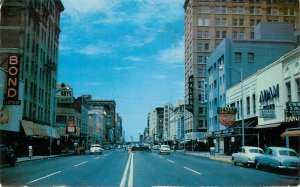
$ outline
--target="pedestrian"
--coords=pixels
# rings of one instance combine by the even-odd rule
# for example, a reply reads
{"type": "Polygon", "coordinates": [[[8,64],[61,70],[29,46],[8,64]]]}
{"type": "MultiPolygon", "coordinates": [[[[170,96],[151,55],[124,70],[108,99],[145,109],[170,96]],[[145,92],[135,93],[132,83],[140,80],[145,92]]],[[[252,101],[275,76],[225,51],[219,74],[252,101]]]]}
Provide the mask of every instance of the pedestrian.
{"type": "Polygon", "coordinates": [[[29,158],[30,160],[33,155],[33,149],[31,145],[30,144],[28,148],[29,154],[29,158]]]}

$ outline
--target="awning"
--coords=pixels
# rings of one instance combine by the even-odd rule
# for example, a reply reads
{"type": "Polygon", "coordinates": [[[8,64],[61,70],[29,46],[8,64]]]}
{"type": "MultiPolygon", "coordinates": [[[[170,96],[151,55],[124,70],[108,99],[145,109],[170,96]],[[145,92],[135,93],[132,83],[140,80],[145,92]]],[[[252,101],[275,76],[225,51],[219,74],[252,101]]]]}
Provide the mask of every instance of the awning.
{"type": "Polygon", "coordinates": [[[26,136],[39,137],[43,138],[44,137],[52,137],[57,139],[61,138],[60,137],[56,129],[56,128],[49,126],[43,125],[36,123],[35,123],[31,121],[22,120],[22,126],[26,135],[26,136]]]}
{"type": "Polygon", "coordinates": [[[281,134],[281,137],[300,137],[300,130],[290,130],[292,131],[287,131],[281,134]]]}
{"type": "Polygon", "coordinates": [[[41,125],[34,123],[31,121],[22,120],[22,126],[26,135],[27,136],[31,136],[42,137],[47,136],[47,132],[44,126],[42,125],[41,125]]]}
{"type": "Polygon", "coordinates": [[[271,128],[277,127],[281,125],[281,123],[273,123],[275,124],[265,125],[258,125],[254,128],[258,129],[271,128]]]}

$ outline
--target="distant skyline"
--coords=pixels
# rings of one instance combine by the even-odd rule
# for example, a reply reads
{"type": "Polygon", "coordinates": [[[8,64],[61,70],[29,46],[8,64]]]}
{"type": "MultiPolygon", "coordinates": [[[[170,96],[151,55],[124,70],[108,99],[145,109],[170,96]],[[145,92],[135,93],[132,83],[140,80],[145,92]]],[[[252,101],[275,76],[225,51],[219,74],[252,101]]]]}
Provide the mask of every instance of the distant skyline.
{"type": "Polygon", "coordinates": [[[86,0],[62,0],[65,10],[61,16],[61,28],[58,79],[58,83],[67,83],[73,88],[75,98],[84,94],[91,94],[93,99],[108,99],[117,101],[116,112],[120,114],[123,120],[123,128],[126,133],[126,140],[130,140],[131,135],[136,141],[147,125],[147,113],[169,102],[175,104],[177,100],[183,100],[184,94],[184,14],[183,5],[184,1],[180,0],[86,0]]]}

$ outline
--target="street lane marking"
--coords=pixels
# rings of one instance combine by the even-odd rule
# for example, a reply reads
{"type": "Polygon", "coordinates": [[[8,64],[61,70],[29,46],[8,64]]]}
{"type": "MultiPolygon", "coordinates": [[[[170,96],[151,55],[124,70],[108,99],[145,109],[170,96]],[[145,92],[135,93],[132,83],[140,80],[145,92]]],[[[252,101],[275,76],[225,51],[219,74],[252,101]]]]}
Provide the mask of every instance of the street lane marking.
{"type": "Polygon", "coordinates": [[[128,187],[133,187],[133,162],[134,154],[132,154],[130,168],[130,170],[128,182],[128,187]]]}
{"type": "Polygon", "coordinates": [[[159,156],[157,157],[163,158],[165,157],[159,156]]]}
{"type": "Polygon", "coordinates": [[[176,163],[174,161],[167,159],[167,161],[168,161],[172,163],[176,163]]]}
{"type": "Polygon", "coordinates": [[[187,167],[184,167],[184,168],[197,174],[201,175],[202,174],[194,170],[187,167]]]}
{"type": "Polygon", "coordinates": [[[125,185],[127,177],[129,166],[132,155],[133,154],[129,154],[128,160],[124,171],[120,185],[120,187],[125,187],[125,185]]]}
{"type": "Polygon", "coordinates": [[[101,157],[95,157],[97,158],[93,158],[96,160],[100,158],[101,157]]]}
{"type": "Polygon", "coordinates": [[[89,161],[85,161],[85,162],[80,163],[76,165],[74,165],[75,167],[79,166],[88,162],[89,161]]]}
{"type": "Polygon", "coordinates": [[[35,182],[43,179],[54,175],[59,173],[62,171],[58,171],[54,173],[48,175],[35,180],[29,182],[26,184],[34,183],[35,182]]]}

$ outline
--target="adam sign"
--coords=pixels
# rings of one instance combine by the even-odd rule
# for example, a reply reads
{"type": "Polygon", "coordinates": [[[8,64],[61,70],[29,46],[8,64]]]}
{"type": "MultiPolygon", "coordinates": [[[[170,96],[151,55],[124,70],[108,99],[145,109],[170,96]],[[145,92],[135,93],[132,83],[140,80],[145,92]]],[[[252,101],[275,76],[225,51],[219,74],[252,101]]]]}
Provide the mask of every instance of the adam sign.
{"type": "Polygon", "coordinates": [[[19,56],[14,55],[10,55],[8,59],[8,72],[7,81],[6,98],[4,102],[5,105],[19,105],[22,103],[20,102],[22,101],[18,100],[19,92],[19,69],[20,65],[19,56]]]}

